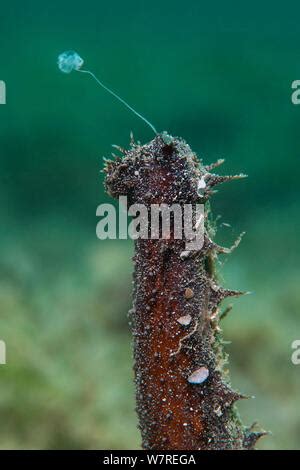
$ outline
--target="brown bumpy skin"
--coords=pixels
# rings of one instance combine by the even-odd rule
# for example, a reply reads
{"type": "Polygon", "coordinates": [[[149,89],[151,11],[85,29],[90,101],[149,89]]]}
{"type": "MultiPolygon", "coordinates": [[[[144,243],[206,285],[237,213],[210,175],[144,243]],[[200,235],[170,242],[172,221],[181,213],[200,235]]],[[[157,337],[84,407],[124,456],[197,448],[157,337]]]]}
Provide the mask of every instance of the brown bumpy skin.
{"type": "MultiPolygon", "coordinates": [[[[219,304],[225,297],[238,295],[242,293],[223,289],[217,285],[214,270],[214,259],[218,253],[231,251],[215,245],[209,238],[209,229],[207,223],[204,244],[199,252],[186,252],[184,239],[175,241],[171,234],[170,239],[150,240],[136,239],[134,261],[135,265],[133,307],[130,313],[134,343],[135,376],[137,408],[144,449],[163,450],[244,449],[253,448],[260,434],[244,428],[235,409],[234,403],[243,396],[231,389],[222,368],[227,360],[223,351],[219,323],[219,304]],[[195,378],[199,383],[189,383],[195,378]]],[[[237,177],[212,175],[209,171],[220,163],[206,167],[202,165],[186,143],[180,139],[161,134],[148,144],[141,146],[132,142],[130,151],[122,151],[125,157],[106,162],[106,191],[115,198],[125,194],[128,198],[128,204],[141,203],[148,207],[153,203],[206,204],[214,185],[237,177]],[[205,187],[199,195],[197,189],[200,180],[205,182],[205,187]]]]}

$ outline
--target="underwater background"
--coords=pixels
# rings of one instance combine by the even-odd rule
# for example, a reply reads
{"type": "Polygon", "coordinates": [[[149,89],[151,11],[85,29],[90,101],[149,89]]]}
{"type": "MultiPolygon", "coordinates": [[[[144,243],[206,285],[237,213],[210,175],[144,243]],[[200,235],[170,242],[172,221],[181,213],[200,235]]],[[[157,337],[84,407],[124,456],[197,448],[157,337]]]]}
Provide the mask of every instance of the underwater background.
{"type": "Polygon", "coordinates": [[[0,365],[0,449],[90,449],[137,449],[141,445],[135,412],[130,331],[126,320],[131,303],[133,243],[129,240],[99,241],[96,237],[96,208],[102,201],[110,202],[103,189],[103,156],[109,157],[114,143],[128,148],[130,131],[144,144],[154,136],[149,128],[84,74],[63,75],[56,66],[57,54],[73,48],[85,59],[85,66],[148,118],[157,128],[184,138],[206,164],[225,157],[222,173],[246,173],[250,178],[223,185],[212,201],[212,209],[218,225],[216,240],[230,246],[241,231],[247,231],[243,241],[233,254],[220,260],[220,278],[226,287],[252,291],[251,295],[235,300],[233,310],[223,324],[228,353],[233,387],[256,398],[239,402],[239,409],[246,425],[256,421],[273,434],[260,441],[258,449],[300,449],[300,367],[291,363],[291,343],[300,337],[300,260],[299,247],[300,107],[291,103],[291,82],[300,78],[299,2],[215,2],[167,0],[163,1],[53,1],[45,3],[31,0],[25,2],[12,1],[1,4],[0,79],[7,83],[7,104],[0,106],[0,336],[7,346],[7,365],[0,365]]]}

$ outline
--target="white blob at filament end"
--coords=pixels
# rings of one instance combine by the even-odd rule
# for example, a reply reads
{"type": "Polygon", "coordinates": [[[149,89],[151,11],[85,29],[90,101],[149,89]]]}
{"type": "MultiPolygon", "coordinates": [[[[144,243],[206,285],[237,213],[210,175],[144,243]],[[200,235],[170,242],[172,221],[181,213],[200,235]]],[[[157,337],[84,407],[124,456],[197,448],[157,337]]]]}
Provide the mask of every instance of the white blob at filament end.
{"type": "Polygon", "coordinates": [[[84,62],[77,52],[73,51],[65,51],[58,56],[58,61],[57,63],[60,70],[64,73],[70,73],[74,70],[79,72],[88,74],[93,77],[94,80],[103,88],[117,99],[129,109],[137,116],[143,120],[153,131],[156,135],[157,132],[154,126],[145,118],[134,109],[124,100],[114,92],[102,83],[91,71],[87,70],[80,70],[84,62]]]}
{"type": "Polygon", "coordinates": [[[70,73],[74,70],[79,71],[79,70],[82,66],[84,62],[82,58],[74,51],[65,51],[58,56],[58,66],[60,70],[64,73],[70,73]]]}

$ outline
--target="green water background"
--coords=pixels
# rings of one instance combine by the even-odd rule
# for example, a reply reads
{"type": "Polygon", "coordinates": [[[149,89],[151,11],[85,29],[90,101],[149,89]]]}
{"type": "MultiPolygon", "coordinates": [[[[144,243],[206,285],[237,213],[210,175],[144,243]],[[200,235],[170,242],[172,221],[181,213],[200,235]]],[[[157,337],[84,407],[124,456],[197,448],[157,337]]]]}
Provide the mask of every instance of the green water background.
{"type": "Polygon", "coordinates": [[[235,301],[234,309],[224,324],[225,338],[233,342],[226,347],[231,357],[231,373],[234,386],[257,399],[240,402],[239,410],[247,424],[257,421],[273,434],[260,443],[259,449],[300,448],[300,367],[291,363],[291,341],[300,339],[299,208],[299,146],[300,106],[291,105],[291,81],[300,79],[299,2],[228,2],[130,1],[42,2],[30,0],[1,4],[0,78],[7,84],[7,104],[0,106],[0,336],[7,344],[7,365],[0,367],[0,448],[140,448],[140,438],[136,426],[132,377],[131,339],[126,317],[131,301],[132,242],[128,241],[98,241],[95,234],[97,205],[108,200],[103,191],[102,156],[110,156],[112,143],[128,147],[130,130],[141,143],[152,139],[151,130],[83,74],[62,75],[56,67],[56,56],[65,49],[76,49],[85,60],[86,66],[154,123],[157,128],[183,137],[206,163],[225,157],[224,173],[245,172],[250,178],[224,186],[213,199],[214,216],[220,215],[217,240],[229,245],[242,230],[247,232],[242,244],[228,259],[222,259],[220,268],[224,286],[252,291],[253,295],[235,301]]]}

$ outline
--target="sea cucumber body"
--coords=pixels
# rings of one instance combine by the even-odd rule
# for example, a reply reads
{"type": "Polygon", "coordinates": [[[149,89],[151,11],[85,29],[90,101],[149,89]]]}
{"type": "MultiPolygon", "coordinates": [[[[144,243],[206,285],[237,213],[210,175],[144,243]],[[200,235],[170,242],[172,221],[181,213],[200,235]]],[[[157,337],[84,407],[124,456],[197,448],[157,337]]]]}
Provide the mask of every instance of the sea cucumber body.
{"type": "MultiPolygon", "coordinates": [[[[134,344],[134,363],[137,408],[144,449],[161,450],[239,449],[251,447],[246,443],[244,429],[233,404],[242,396],[230,388],[223,371],[223,365],[226,358],[221,344],[217,313],[220,301],[226,296],[235,295],[234,291],[226,291],[217,286],[213,267],[216,247],[206,233],[204,245],[198,253],[185,256],[185,239],[175,241],[172,231],[169,239],[149,240],[135,240],[133,307],[130,314],[134,344]],[[192,319],[187,325],[179,324],[178,319],[189,315],[192,319]]],[[[199,181],[215,182],[214,176],[207,172],[186,143],[179,139],[173,139],[166,144],[163,136],[159,135],[146,146],[133,145],[123,158],[108,162],[106,169],[106,189],[114,197],[126,195],[130,204],[141,203],[145,205],[167,203],[191,204],[206,203],[209,196],[198,193],[199,181]]],[[[208,183],[205,191],[210,189],[208,183]]]]}

